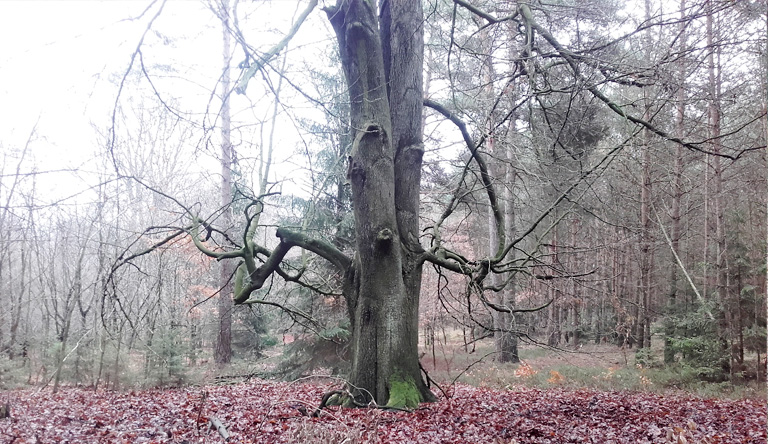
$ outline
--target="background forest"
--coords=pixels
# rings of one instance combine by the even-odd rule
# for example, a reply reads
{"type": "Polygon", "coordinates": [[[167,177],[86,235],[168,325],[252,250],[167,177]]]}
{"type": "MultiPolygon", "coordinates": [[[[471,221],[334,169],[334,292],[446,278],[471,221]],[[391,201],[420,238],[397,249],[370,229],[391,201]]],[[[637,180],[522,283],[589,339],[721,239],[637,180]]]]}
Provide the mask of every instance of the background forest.
{"type": "MultiPolygon", "coordinates": [[[[425,249],[440,243],[459,259],[491,257],[499,247],[497,212],[503,215],[506,238],[516,240],[507,258],[477,290],[467,276],[436,266],[424,267],[418,324],[422,366],[437,380],[464,378],[497,379],[536,373],[526,362],[534,357],[621,354],[617,369],[650,375],[662,386],[686,387],[705,382],[731,387],[765,380],[768,213],[768,50],[768,11],[763,1],[534,1],[529,4],[540,30],[525,26],[515,1],[424,1],[425,64],[424,163],[421,180],[420,241],[425,249]],[[487,203],[491,183],[498,205],[487,203]]],[[[208,257],[249,234],[269,249],[276,245],[275,229],[280,226],[325,239],[341,252],[352,252],[355,239],[347,160],[350,155],[349,102],[331,27],[315,2],[128,2],[115,11],[90,2],[71,10],[73,27],[33,40],[20,51],[0,50],[0,71],[6,85],[30,85],[29,97],[5,91],[0,168],[0,388],[68,384],[113,388],[199,383],[237,374],[295,378],[315,373],[346,375],[349,369],[350,324],[337,271],[310,251],[291,252],[278,272],[243,305],[232,305],[237,265],[208,257]],[[75,35],[78,14],[89,15],[88,25],[75,35]],[[18,68],[27,57],[37,58],[28,71],[18,68]],[[47,65],[62,66],[58,77],[47,65]]],[[[45,23],[31,21],[32,8],[17,2],[16,19],[38,34],[45,23]]],[[[563,369],[543,377],[562,377],[563,369]]]]}

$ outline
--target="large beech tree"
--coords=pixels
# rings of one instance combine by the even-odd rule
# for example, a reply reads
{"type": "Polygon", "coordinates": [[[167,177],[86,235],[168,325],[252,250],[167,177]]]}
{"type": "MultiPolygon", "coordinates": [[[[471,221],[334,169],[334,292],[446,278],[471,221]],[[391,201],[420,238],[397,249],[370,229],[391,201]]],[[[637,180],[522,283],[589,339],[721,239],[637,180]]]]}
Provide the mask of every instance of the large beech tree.
{"type": "MultiPolygon", "coordinates": [[[[766,132],[766,66],[765,2],[686,0],[670,9],[667,1],[648,0],[638,12],[617,1],[339,0],[299,0],[295,22],[272,48],[264,48],[275,22],[291,13],[282,2],[207,1],[197,4],[149,0],[122,24],[87,33],[108,44],[117,33],[136,40],[121,79],[104,72],[89,89],[88,114],[98,123],[105,86],[116,93],[109,129],[90,160],[72,151],[74,169],[54,167],[34,153],[56,137],[56,128],[35,129],[19,148],[12,120],[0,163],[0,321],[0,367],[14,369],[0,383],[31,382],[139,383],[120,375],[144,355],[144,384],[183,378],[182,363],[195,364],[198,351],[215,352],[199,335],[215,336],[211,314],[197,308],[211,298],[211,269],[188,244],[223,263],[222,281],[233,281],[221,313],[228,314],[232,304],[265,304],[285,310],[291,318],[329,338],[346,338],[346,324],[319,325],[322,316],[338,322],[338,295],[351,323],[349,402],[407,407],[434,398],[421,374],[417,344],[419,306],[446,310],[421,329],[462,327],[466,346],[484,337],[538,339],[595,340],[650,346],[649,328],[666,312],[666,362],[695,368],[704,379],[764,379],[765,336],[766,132]],[[304,142],[313,198],[272,196],[269,171],[272,147],[292,143],[273,134],[292,112],[293,121],[304,142]],[[220,18],[233,47],[224,49],[225,72],[219,71],[218,52],[207,52],[209,9],[220,18]],[[329,38],[286,49],[294,35],[320,32],[304,24],[310,16],[328,24],[329,38]],[[211,149],[214,139],[223,146],[222,180],[211,180],[211,149]],[[225,70],[238,66],[231,89],[225,70]],[[465,146],[459,154],[452,150],[459,135],[465,146]],[[223,182],[221,200],[210,191],[223,182]],[[275,217],[286,216],[283,227],[275,228],[275,217]],[[543,307],[545,312],[513,317],[543,307]],[[308,103],[325,112],[306,111],[308,103]]],[[[87,44],[90,59],[119,57],[126,47],[87,44]]],[[[74,94],[85,84],[68,75],[74,94]]],[[[495,355],[501,362],[509,346],[500,344],[495,355]]],[[[31,45],[28,56],[47,59],[31,45]]]]}
{"type": "MultiPolygon", "coordinates": [[[[242,248],[224,253],[209,250],[199,239],[197,232],[202,221],[196,221],[192,236],[201,251],[217,259],[242,258],[235,284],[235,304],[260,303],[249,298],[275,272],[282,274],[281,262],[292,247],[301,247],[326,258],[338,268],[343,277],[343,292],[352,328],[352,370],[349,379],[358,403],[374,401],[398,407],[414,407],[418,402],[435,400],[421,376],[418,355],[418,313],[422,268],[429,255],[419,244],[419,198],[422,158],[424,150],[422,132],[423,89],[422,80],[424,50],[421,2],[404,0],[381,2],[380,12],[370,0],[340,1],[325,10],[336,33],[341,59],[349,90],[351,125],[354,140],[349,159],[348,177],[351,182],[356,234],[356,255],[350,258],[328,242],[310,238],[302,233],[283,228],[277,230],[278,246],[270,251],[254,243],[253,237],[264,202],[257,200],[246,210],[248,224],[242,248]],[[257,267],[258,255],[266,257],[264,263],[257,267]],[[390,397],[393,389],[400,393],[390,397]]],[[[250,77],[246,74],[241,92],[250,77]]],[[[315,6],[313,1],[303,17],[315,6]]]]}
{"type": "MultiPolygon", "coordinates": [[[[186,230],[203,253],[220,260],[240,260],[235,277],[235,304],[281,304],[254,295],[274,273],[289,281],[301,282],[301,275],[290,275],[284,261],[292,248],[302,248],[325,258],[338,269],[352,329],[352,367],[348,383],[358,405],[374,401],[396,407],[414,407],[420,402],[435,399],[421,375],[418,354],[418,314],[422,269],[426,262],[467,277],[468,287],[487,307],[501,313],[525,312],[542,308],[512,308],[483,295],[488,291],[503,291],[504,283],[497,285],[485,278],[494,273],[508,275],[534,265],[536,258],[529,254],[518,260],[511,254],[582,183],[600,170],[642,129],[692,150],[710,153],[705,142],[689,142],[674,137],[653,122],[633,114],[611,98],[603,84],[626,84],[626,66],[599,62],[561,44],[537,19],[528,4],[516,5],[507,17],[498,18],[461,0],[453,2],[486,21],[488,26],[514,20],[521,32],[522,48],[515,76],[538,77],[554,66],[565,70],[558,90],[587,94],[623,121],[636,126],[631,135],[614,147],[606,149],[536,217],[513,238],[506,233],[505,215],[482,149],[488,137],[474,138],[464,122],[446,106],[424,98],[422,75],[424,50],[422,2],[411,0],[380,0],[378,7],[373,0],[338,0],[335,6],[324,8],[336,35],[341,63],[347,82],[350,107],[351,148],[348,167],[355,221],[355,246],[353,256],[342,251],[329,242],[311,237],[303,231],[282,227],[275,230],[279,242],[272,250],[254,241],[265,196],[254,199],[245,209],[246,224],[241,240],[227,251],[214,250],[201,240],[202,231],[216,231],[205,221],[196,217],[186,230]],[[491,213],[496,250],[484,258],[470,259],[450,250],[441,242],[440,227],[458,206],[461,192],[452,195],[443,212],[426,233],[429,238],[428,248],[420,243],[419,209],[423,145],[422,116],[425,104],[453,123],[460,133],[470,154],[466,165],[473,164],[491,213]]],[[[235,91],[245,93],[249,80],[273,57],[282,50],[317,4],[313,0],[281,42],[263,54],[245,71],[235,91]]],[[[239,31],[233,33],[247,52],[248,46],[239,31]]],[[[509,112],[495,126],[505,125],[514,113],[509,112]]],[[[622,40],[618,39],[595,48],[597,52],[622,40]]],[[[714,153],[734,159],[747,150],[730,154],[714,153]]],[[[561,269],[556,275],[540,278],[568,277],[561,269]]]]}
{"type": "Polygon", "coordinates": [[[356,257],[345,277],[348,283],[345,294],[353,330],[351,383],[373,394],[377,401],[387,400],[396,383],[403,390],[418,389],[418,397],[407,393],[394,402],[409,404],[433,398],[421,377],[418,362],[418,313],[423,254],[419,241],[419,207],[421,167],[423,153],[422,120],[423,86],[422,82],[423,52],[422,4],[415,1],[384,1],[381,5],[381,19],[379,23],[373,1],[342,2],[327,11],[337,36],[343,66],[349,89],[351,108],[351,128],[355,135],[349,162],[349,178],[351,182],[356,233],[356,257]]]}

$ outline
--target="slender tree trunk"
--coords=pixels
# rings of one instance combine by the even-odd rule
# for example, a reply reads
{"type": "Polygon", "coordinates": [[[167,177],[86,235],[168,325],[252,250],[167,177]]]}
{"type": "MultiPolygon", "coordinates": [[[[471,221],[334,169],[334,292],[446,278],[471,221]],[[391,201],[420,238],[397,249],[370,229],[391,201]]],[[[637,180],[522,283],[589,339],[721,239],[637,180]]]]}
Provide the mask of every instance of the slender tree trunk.
{"type": "Polygon", "coordinates": [[[633,321],[632,334],[632,340],[629,347],[636,345],[638,349],[645,348],[644,337],[644,321],[645,317],[644,312],[645,310],[643,301],[644,301],[642,288],[644,280],[642,275],[643,269],[641,264],[640,271],[640,276],[638,277],[635,294],[634,306],[632,312],[633,321]]]}
{"type": "MultiPolygon", "coordinates": [[[[675,155],[675,162],[673,176],[673,190],[671,208],[671,248],[676,254],[680,254],[681,222],[681,204],[683,192],[683,158],[684,152],[682,146],[677,145],[675,155]]],[[[679,289],[679,276],[678,267],[674,264],[670,267],[669,284],[669,291],[667,301],[667,318],[665,325],[664,360],[665,364],[670,364],[674,362],[675,354],[671,339],[674,334],[674,317],[677,312],[677,296],[679,289]]],[[[686,97],[685,90],[685,80],[686,76],[685,59],[681,59],[678,64],[678,88],[676,96],[676,105],[675,128],[678,137],[682,138],[684,134],[685,104],[686,97]]],[[[685,53],[687,45],[684,24],[680,24],[680,52],[685,53]]],[[[680,0],[680,10],[681,20],[685,15],[685,0],[680,0]]]]}
{"type": "Polygon", "coordinates": [[[639,285],[636,284],[635,275],[635,265],[631,259],[631,247],[627,247],[624,252],[621,258],[621,267],[623,271],[620,281],[621,283],[617,298],[624,294],[626,299],[634,302],[631,306],[628,313],[628,318],[626,322],[626,346],[630,348],[634,347],[637,341],[636,334],[636,327],[639,311],[639,303],[638,299],[639,285]]]}
{"type": "Polygon", "coordinates": [[[717,300],[721,310],[719,317],[719,332],[722,342],[723,352],[729,357],[727,367],[722,370],[731,375],[733,367],[733,357],[730,348],[731,309],[727,285],[728,273],[726,257],[726,244],[724,220],[721,159],[719,155],[721,148],[721,123],[719,97],[720,97],[719,52],[715,46],[715,38],[717,31],[714,27],[714,16],[712,0],[709,0],[708,5],[710,9],[707,18],[707,43],[709,50],[708,59],[709,87],[709,96],[708,117],[712,142],[713,159],[714,199],[715,235],[716,248],[715,257],[715,284],[717,295],[717,300]]]}
{"type": "Polygon", "coordinates": [[[54,376],[54,382],[52,390],[53,393],[57,393],[59,389],[64,362],[66,355],[66,351],[69,333],[69,322],[65,320],[65,326],[59,337],[59,348],[56,354],[56,368],[54,376]]]}
{"type": "MultiPolygon", "coordinates": [[[[117,334],[117,343],[115,351],[115,355],[113,363],[112,374],[112,390],[118,390],[120,379],[119,375],[120,365],[119,366],[121,354],[123,342],[122,334],[125,326],[125,321],[122,321],[119,330],[117,334]]],[[[107,387],[109,383],[109,379],[107,385],[107,387]]]]}
{"type": "MultiPolygon", "coordinates": [[[[222,176],[221,191],[222,223],[226,231],[232,227],[232,213],[230,207],[232,200],[232,171],[233,157],[231,139],[230,96],[230,50],[229,27],[229,7],[228,0],[222,0],[222,26],[223,46],[222,50],[224,71],[222,77],[222,83],[221,134],[222,138],[221,153],[221,172],[222,176]]],[[[231,343],[232,339],[232,326],[233,294],[232,276],[235,264],[231,261],[220,261],[219,265],[220,269],[219,283],[220,291],[218,298],[218,321],[219,325],[214,359],[217,364],[222,365],[227,364],[231,361],[232,355],[231,343]]]]}
{"type": "MultiPolygon", "coordinates": [[[[82,296],[82,283],[83,263],[87,246],[82,245],[75,261],[71,266],[74,267],[74,272],[69,282],[65,283],[68,287],[60,312],[57,312],[57,316],[62,322],[58,330],[58,338],[60,345],[56,358],[57,367],[54,377],[53,393],[57,392],[60,384],[64,362],[67,356],[66,350],[70,336],[71,330],[71,322],[75,307],[79,303],[82,296]]],[[[69,273],[65,265],[63,275],[66,277],[69,273]]]]}
{"type": "MultiPolygon", "coordinates": [[[[570,279],[572,288],[571,295],[572,316],[571,321],[571,333],[573,340],[572,347],[576,349],[580,347],[580,328],[581,320],[580,316],[581,304],[581,290],[575,279],[570,279]]],[[[574,217],[571,223],[571,245],[575,246],[579,243],[577,237],[580,222],[578,218],[574,217]]],[[[579,268],[578,258],[574,257],[572,270],[578,270],[579,268]]]]}
{"type": "MultiPolygon", "coordinates": [[[[501,157],[505,160],[503,167],[503,174],[504,192],[503,190],[505,232],[507,239],[514,239],[516,235],[515,188],[517,180],[516,161],[517,157],[515,146],[517,136],[516,127],[517,116],[514,112],[510,118],[505,139],[507,143],[501,157]]],[[[501,362],[520,363],[518,348],[518,331],[516,319],[514,313],[498,313],[500,317],[500,322],[503,327],[501,335],[496,342],[497,359],[501,362]]],[[[508,273],[501,277],[508,281],[501,293],[501,305],[513,308],[516,303],[517,284],[515,275],[508,273]]],[[[505,87],[508,103],[515,103],[516,97],[516,86],[514,82],[505,87]]],[[[517,54],[518,48],[510,41],[509,54],[511,61],[517,54]]],[[[508,253],[507,260],[511,262],[516,259],[517,251],[513,249],[508,253]]],[[[514,35],[513,25],[510,21],[507,31],[510,38],[514,35]]],[[[508,6],[512,11],[517,5],[511,2],[508,6]]]]}
{"type": "MultiPolygon", "coordinates": [[[[768,140],[768,50],[764,52],[764,98],[763,111],[765,116],[763,120],[764,128],[763,126],[765,140],[768,140]]],[[[766,163],[766,187],[764,195],[766,198],[765,202],[766,216],[765,225],[766,229],[765,238],[766,245],[768,245],[768,153],[765,155],[766,163]]],[[[766,248],[764,261],[765,269],[765,287],[764,302],[768,302],[768,248],[766,248]]],[[[768,2],[765,11],[765,33],[766,41],[768,41],[768,2]]],[[[762,365],[760,359],[760,352],[758,347],[757,360],[757,366],[758,382],[760,379],[760,370],[762,365]]],[[[764,376],[768,376],[768,368],[762,368],[764,376]]],[[[768,335],[766,338],[765,349],[768,350],[768,335]]],[[[766,361],[766,367],[768,367],[768,358],[766,361]]],[[[757,309],[755,315],[757,317],[757,309]]],[[[768,148],[765,149],[768,152],[768,148]]]]}
{"type": "MultiPolygon", "coordinates": [[[[504,229],[508,236],[511,225],[511,203],[508,199],[511,195],[510,187],[514,185],[507,180],[511,177],[508,161],[503,143],[498,143],[502,140],[496,134],[497,118],[495,110],[491,110],[487,118],[485,130],[488,149],[492,157],[487,163],[492,177],[497,178],[498,183],[504,186],[505,207],[504,229]]],[[[495,311],[492,313],[495,353],[494,359],[498,362],[518,362],[516,338],[513,337],[512,326],[513,314],[495,311]]],[[[493,82],[495,75],[491,45],[487,46],[483,61],[484,100],[486,104],[492,104],[495,99],[495,93],[493,89],[493,82]]],[[[504,286],[503,290],[497,291],[493,297],[497,305],[512,307],[514,302],[512,284],[502,285],[508,276],[493,272],[490,277],[491,285],[497,288],[504,286]]],[[[489,208],[487,216],[488,222],[489,244],[489,257],[493,256],[498,250],[499,244],[499,231],[493,211],[489,208]]],[[[488,33],[484,31],[482,39],[487,42],[491,39],[488,33]]]]}
{"type": "MultiPolygon", "coordinates": [[[[500,362],[520,363],[518,348],[518,335],[515,315],[511,313],[498,313],[501,317],[500,322],[503,327],[501,337],[497,339],[496,350],[499,354],[497,358],[500,362]]],[[[514,168],[514,144],[509,144],[506,152],[504,201],[505,199],[504,211],[505,231],[508,238],[514,238],[516,231],[514,200],[514,189],[516,181],[516,172],[514,168]]],[[[504,276],[509,280],[501,294],[501,301],[502,305],[513,308],[516,301],[516,276],[504,276]]],[[[507,260],[514,261],[516,257],[516,250],[513,249],[507,256],[507,260]]]]}
{"type": "MultiPolygon", "coordinates": [[[[638,324],[636,332],[638,339],[638,348],[650,347],[650,338],[648,334],[650,327],[651,294],[653,259],[651,217],[650,217],[652,193],[651,146],[651,134],[649,130],[645,129],[642,136],[643,144],[642,168],[641,205],[641,220],[640,285],[638,324]]],[[[651,116],[651,104],[648,91],[644,90],[644,118],[647,122],[651,116]]],[[[649,61],[653,38],[649,29],[646,33],[646,48],[649,61]]],[[[646,20],[650,20],[650,0],[645,0],[645,7],[646,20]]]]}
{"type": "MultiPolygon", "coordinates": [[[[561,306],[562,302],[561,293],[558,282],[553,282],[550,286],[550,300],[553,301],[549,308],[549,319],[547,333],[547,344],[552,347],[559,345],[561,341],[562,310],[561,306]]],[[[551,261],[553,270],[559,268],[560,265],[558,255],[558,227],[554,227],[552,240],[551,251],[552,256],[551,261]]],[[[553,218],[557,221],[558,215],[556,210],[553,218]]]]}
{"type": "Polygon", "coordinates": [[[27,274],[27,269],[29,262],[28,257],[29,253],[24,248],[20,252],[20,265],[19,288],[11,296],[11,320],[9,344],[9,358],[13,359],[16,355],[18,350],[18,328],[22,318],[22,309],[25,304],[24,300],[25,296],[28,291],[27,274]]]}

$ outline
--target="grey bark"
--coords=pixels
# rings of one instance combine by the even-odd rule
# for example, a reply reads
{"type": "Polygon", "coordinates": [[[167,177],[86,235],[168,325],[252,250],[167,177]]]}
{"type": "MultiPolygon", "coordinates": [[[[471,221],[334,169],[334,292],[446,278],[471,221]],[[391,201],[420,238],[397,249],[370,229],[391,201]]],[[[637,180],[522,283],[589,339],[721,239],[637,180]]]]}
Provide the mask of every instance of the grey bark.
{"type": "MultiPolygon", "coordinates": [[[[519,363],[517,326],[514,313],[504,312],[495,312],[502,327],[495,338],[496,342],[497,362],[519,363]]],[[[505,231],[510,238],[515,238],[516,232],[513,189],[516,181],[516,174],[513,163],[514,155],[514,148],[511,144],[507,149],[508,158],[505,167],[505,187],[504,191],[505,203],[504,209],[505,231]]],[[[501,305],[511,308],[515,306],[516,291],[515,276],[504,276],[508,281],[501,293],[501,305]]],[[[516,260],[516,250],[511,250],[507,257],[510,262],[516,260]]]]}
{"type": "Polygon", "coordinates": [[[327,12],[338,39],[342,63],[349,88],[351,125],[354,136],[349,168],[356,232],[356,254],[353,277],[347,298],[352,316],[352,367],[350,382],[359,390],[360,400],[367,401],[367,392],[379,403],[387,402],[393,381],[403,381],[415,384],[422,402],[435,399],[421,377],[418,358],[418,309],[422,264],[422,249],[418,241],[419,184],[423,150],[421,124],[423,93],[422,79],[423,49],[422,11],[420,1],[384,1],[381,5],[381,23],[371,2],[361,0],[340,1],[327,12]]]}
{"type": "MultiPolygon", "coordinates": [[[[221,172],[222,176],[221,189],[221,205],[223,209],[222,222],[226,230],[232,226],[232,217],[230,207],[232,199],[232,180],[231,171],[233,158],[231,140],[231,124],[229,98],[230,90],[230,66],[229,13],[228,0],[222,0],[222,9],[223,45],[222,50],[224,71],[222,75],[222,95],[221,128],[222,143],[221,148],[221,172]]],[[[219,284],[221,289],[218,298],[218,331],[214,359],[217,364],[226,364],[231,361],[232,353],[232,315],[233,301],[232,296],[233,288],[231,280],[234,269],[232,261],[221,261],[219,265],[220,269],[219,284]]]]}
{"type": "MultiPolygon", "coordinates": [[[[673,177],[673,189],[671,209],[671,248],[674,254],[679,251],[681,232],[681,203],[683,191],[682,185],[683,175],[683,148],[677,145],[675,155],[675,163],[673,177]]],[[[682,137],[684,133],[685,105],[686,96],[685,91],[685,78],[686,72],[683,58],[678,65],[678,90],[676,96],[676,104],[675,127],[678,137],[682,137]]],[[[667,302],[668,317],[674,314],[677,303],[679,284],[678,266],[671,266],[669,280],[669,290],[667,302]]],[[[665,327],[664,358],[665,365],[673,363],[675,358],[675,353],[670,340],[674,329],[671,319],[667,319],[665,327]]],[[[680,24],[680,52],[684,53],[686,49],[686,36],[684,24],[680,24]]],[[[685,12],[685,0],[680,0],[680,14],[683,19],[685,12]]]]}
{"type": "Polygon", "coordinates": [[[709,9],[706,22],[707,44],[709,51],[707,58],[708,70],[708,86],[709,92],[708,119],[712,144],[712,151],[715,155],[713,159],[714,199],[715,239],[715,283],[717,299],[721,312],[719,316],[719,333],[721,338],[723,351],[730,358],[726,368],[722,369],[733,377],[734,359],[733,350],[728,348],[731,337],[731,302],[728,292],[728,269],[724,221],[722,173],[721,159],[719,155],[722,149],[721,140],[721,126],[720,103],[721,87],[719,51],[715,44],[715,38],[719,33],[715,26],[715,16],[714,7],[711,0],[707,3],[709,9]]]}

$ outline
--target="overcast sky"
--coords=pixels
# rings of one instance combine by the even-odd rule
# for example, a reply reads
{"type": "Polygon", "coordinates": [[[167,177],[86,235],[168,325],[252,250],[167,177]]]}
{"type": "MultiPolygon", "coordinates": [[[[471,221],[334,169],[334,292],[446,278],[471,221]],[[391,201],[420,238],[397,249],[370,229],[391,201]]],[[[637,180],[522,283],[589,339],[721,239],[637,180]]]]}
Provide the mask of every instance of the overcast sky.
{"type": "Polygon", "coordinates": [[[0,140],[5,150],[23,144],[37,122],[39,138],[44,138],[47,143],[35,143],[36,153],[41,162],[62,158],[64,153],[50,148],[58,148],[63,152],[93,139],[89,120],[98,118],[111,92],[114,98],[114,92],[104,78],[109,71],[127,63],[126,42],[137,39],[140,23],[119,21],[123,18],[139,14],[145,3],[138,1],[121,2],[65,1],[1,1],[0,6],[0,55],[0,114],[3,124],[0,130],[0,140]]]}
{"type": "MultiPolygon", "coordinates": [[[[96,130],[107,132],[119,82],[129,65],[131,57],[156,7],[137,19],[152,1],[148,0],[117,1],[33,0],[11,1],[0,1],[0,101],[0,150],[5,154],[13,153],[23,146],[33,128],[37,128],[31,152],[37,169],[76,168],[86,170],[94,167],[85,162],[105,147],[96,130]]],[[[151,65],[169,65],[178,73],[163,79],[161,70],[152,71],[159,76],[155,80],[165,99],[187,101],[183,106],[202,115],[221,72],[221,24],[203,1],[168,1],[144,42],[144,60],[151,72],[151,65]]],[[[287,30],[298,4],[292,1],[256,4],[250,12],[243,7],[242,25],[252,27],[250,36],[257,47],[264,50],[287,30]],[[256,34],[259,29],[278,32],[271,34],[256,34]]],[[[241,109],[260,103],[264,98],[258,79],[249,86],[248,97],[235,97],[241,109]]],[[[303,28],[295,42],[297,46],[311,41],[328,30],[308,32],[303,28]]],[[[323,14],[315,10],[310,26],[321,26],[323,14]]],[[[241,115],[242,119],[254,119],[265,110],[257,109],[241,115]]],[[[292,152],[292,147],[280,144],[286,157],[292,152]]],[[[58,176],[47,179],[54,183],[69,179],[58,176]]],[[[215,158],[201,160],[215,166],[215,158]]],[[[233,65],[240,61],[236,52],[233,65]]]]}

